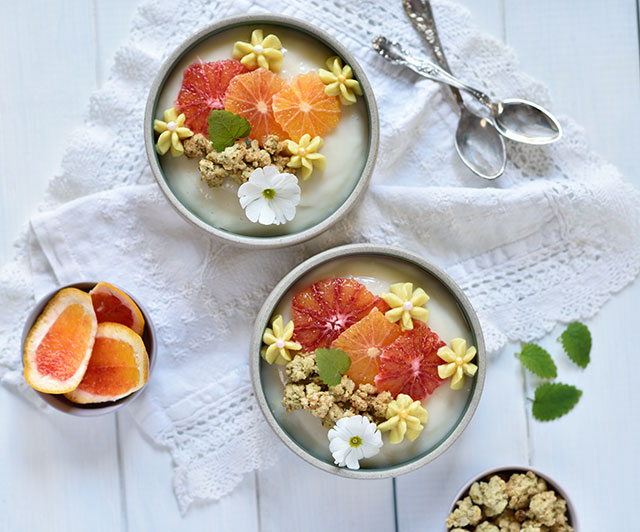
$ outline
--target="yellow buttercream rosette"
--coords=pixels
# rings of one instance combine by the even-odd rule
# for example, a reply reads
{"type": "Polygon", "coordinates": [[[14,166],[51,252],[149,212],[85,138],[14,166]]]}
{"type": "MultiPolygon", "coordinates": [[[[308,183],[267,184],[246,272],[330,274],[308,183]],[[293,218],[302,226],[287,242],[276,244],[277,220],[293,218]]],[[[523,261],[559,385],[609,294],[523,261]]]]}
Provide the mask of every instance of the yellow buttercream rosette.
{"type": "Polygon", "coordinates": [[[409,282],[404,283],[395,283],[390,286],[390,293],[381,294],[382,299],[392,308],[384,314],[388,320],[394,323],[400,321],[401,330],[413,330],[413,318],[423,322],[427,322],[429,314],[429,310],[423,306],[430,298],[422,288],[413,289],[413,284],[409,282]]]}
{"type": "Polygon", "coordinates": [[[282,50],[282,45],[280,40],[275,34],[269,34],[265,39],[262,29],[257,29],[252,32],[250,42],[239,41],[234,44],[232,52],[232,57],[251,70],[261,67],[276,73],[281,70],[284,56],[282,50]]]}
{"type": "Polygon", "coordinates": [[[451,377],[450,387],[455,390],[460,389],[464,386],[465,380],[465,376],[473,377],[478,369],[477,365],[471,363],[477,352],[473,345],[467,349],[465,340],[461,338],[456,338],[451,341],[451,346],[443,346],[438,350],[437,355],[447,363],[438,366],[438,374],[441,379],[446,379],[451,377]]]}
{"type": "Polygon", "coordinates": [[[358,81],[353,78],[353,71],[349,65],[343,65],[341,59],[335,55],[326,60],[326,64],[329,70],[319,69],[318,74],[322,82],[326,85],[325,92],[328,96],[339,96],[340,102],[346,106],[354,104],[357,100],[356,95],[362,96],[363,94],[361,87],[358,81]]]}
{"type": "Polygon", "coordinates": [[[276,363],[282,366],[292,360],[291,351],[297,351],[302,349],[299,343],[291,341],[294,330],[294,325],[293,321],[289,321],[285,327],[282,315],[278,315],[273,319],[271,328],[266,328],[262,338],[265,345],[262,350],[262,357],[270,364],[276,363]]]}
{"type": "Polygon", "coordinates": [[[156,151],[162,156],[170,150],[173,157],[181,156],[184,152],[182,141],[187,138],[193,136],[193,132],[184,126],[185,118],[185,114],[179,114],[175,108],[171,108],[164,111],[163,116],[164,120],[154,120],[154,131],[160,134],[156,144],[156,151]]]}
{"type": "Polygon", "coordinates": [[[310,176],[314,168],[318,168],[320,170],[324,170],[326,166],[326,159],[324,155],[318,153],[323,144],[323,139],[317,135],[312,140],[310,134],[304,134],[297,143],[291,140],[286,141],[287,150],[292,157],[286,165],[291,168],[301,168],[301,176],[303,180],[307,180],[310,176]]]}
{"type": "Polygon", "coordinates": [[[421,405],[420,401],[415,401],[409,396],[405,394],[399,394],[396,399],[390,402],[385,413],[386,421],[378,425],[378,429],[382,432],[390,432],[389,439],[389,443],[396,444],[402,442],[405,437],[410,441],[414,441],[420,434],[428,421],[428,411],[421,405]]]}

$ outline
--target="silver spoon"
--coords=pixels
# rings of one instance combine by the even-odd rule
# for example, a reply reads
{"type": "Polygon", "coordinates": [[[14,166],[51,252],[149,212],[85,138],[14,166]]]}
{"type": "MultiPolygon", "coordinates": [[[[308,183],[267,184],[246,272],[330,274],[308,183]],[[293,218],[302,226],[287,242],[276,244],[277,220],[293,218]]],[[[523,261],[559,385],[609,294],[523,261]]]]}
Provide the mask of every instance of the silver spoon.
{"type": "MultiPolygon", "coordinates": [[[[454,87],[449,87],[460,109],[460,116],[455,138],[455,148],[460,158],[469,169],[477,175],[486,179],[494,179],[500,176],[504,172],[506,164],[506,150],[504,142],[494,124],[485,117],[480,116],[466,106],[460,91],[454,87]]],[[[439,39],[434,17],[428,0],[403,0],[403,7],[414,26],[430,46],[440,67],[450,72],[450,68],[439,39]]]]}
{"type": "Polygon", "coordinates": [[[455,87],[470,94],[479,102],[488,108],[498,130],[503,136],[512,140],[529,144],[543,145],[556,141],[561,138],[562,133],[560,125],[553,115],[537,104],[522,99],[512,98],[497,102],[492,101],[490,97],[481,91],[466,84],[432,62],[412,57],[397,43],[393,42],[382,36],[373,39],[373,47],[381,55],[391,62],[407,67],[426,78],[455,87]]]}

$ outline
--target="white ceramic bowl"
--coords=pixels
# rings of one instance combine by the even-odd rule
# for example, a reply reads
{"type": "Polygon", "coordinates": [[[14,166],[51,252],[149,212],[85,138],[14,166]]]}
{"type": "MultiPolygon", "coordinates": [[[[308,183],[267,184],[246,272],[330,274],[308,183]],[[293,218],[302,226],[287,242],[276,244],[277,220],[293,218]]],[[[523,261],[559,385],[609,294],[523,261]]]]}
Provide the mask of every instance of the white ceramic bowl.
{"type": "Polygon", "coordinates": [[[368,244],[352,244],[328,250],[312,257],[295,268],[281,280],[265,301],[256,319],[250,349],[250,365],[253,387],[261,409],[269,425],[289,449],[297,455],[311,464],[325,471],[348,478],[367,479],[377,479],[393,477],[413,471],[434,460],[446,451],[462,433],[472,418],[481,397],[486,371],[486,357],[484,341],[478,318],[469,301],[462,291],[448,275],[425,259],[413,253],[389,246],[368,244]],[[315,455],[300,443],[282,426],[273,410],[273,402],[270,403],[265,392],[263,371],[275,370],[261,358],[260,352],[264,329],[268,327],[273,314],[280,301],[300,279],[313,270],[339,259],[352,257],[369,257],[373,260],[378,257],[394,260],[417,267],[439,283],[453,298],[470,331],[473,343],[477,348],[477,359],[478,371],[472,382],[468,399],[461,415],[451,430],[435,445],[419,455],[390,467],[375,467],[352,470],[338,467],[331,462],[315,455]]]}
{"type": "MultiPolygon", "coordinates": [[[[93,417],[107,414],[113,412],[132,401],[144,390],[144,385],[141,389],[116,401],[103,403],[85,404],[74,403],[61,394],[52,394],[36,391],[40,397],[52,407],[67,414],[84,417],[93,417]]],[[[25,342],[29,332],[48,303],[59,291],[65,288],[75,288],[89,292],[98,282],[79,282],[58,287],[39,300],[27,318],[23,329],[21,345],[21,353],[23,353],[25,342]]],[[[128,292],[127,293],[139,308],[145,320],[145,326],[142,337],[149,359],[149,380],[157,359],[157,345],[155,328],[150,315],[146,308],[128,292]]]]}
{"type": "Polygon", "coordinates": [[[159,186],[173,207],[187,220],[196,226],[219,238],[240,246],[258,248],[274,248],[288,246],[303,242],[318,235],[336,223],[362,199],[368,185],[374,166],[377,154],[379,139],[379,129],[378,114],[374,95],[364,71],[355,58],[341,43],[327,33],[304,21],[287,16],[266,14],[257,14],[232,17],[221,20],[190,37],[179,46],[162,65],[151,87],[146,106],[144,124],[145,146],[149,164],[159,186]],[[299,232],[277,236],[250,236],[236,233],[211,225],[192,212],[176,195],[166,179],[155,148],[155,138],[153,128],[153,122],[158,113],[158,99],[169,76],[184,57],[195,47],[224,31],[241,26],[255,26],[259,24],[266,24],[291,29],[310,36],[331,50],[353,68],[355,77],[360,83],[367,112],[368,122],[368,146],[366,159],[359,178],[348,196],[332,213],[316,224],[299,232]]]}

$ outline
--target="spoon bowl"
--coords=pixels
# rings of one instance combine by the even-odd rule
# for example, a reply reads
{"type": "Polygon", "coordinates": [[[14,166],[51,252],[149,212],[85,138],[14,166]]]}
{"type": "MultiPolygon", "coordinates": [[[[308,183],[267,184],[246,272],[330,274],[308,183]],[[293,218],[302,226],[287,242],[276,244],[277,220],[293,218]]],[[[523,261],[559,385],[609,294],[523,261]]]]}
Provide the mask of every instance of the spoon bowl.
{"type": "Polygon", "coordinates": [[[460,105],[461,113],[455,137],[455,145],[457,153],[469,169],[479,176],[489,180],[497,179],[504,172],[506,164],[506,151],[504,141],[496,127],[489,119],[476,114],[469,110],[466,105],[460,105]]]}
{"type": "Polygon", "coordinates": [[[514,141],[537,145],[549,144],[560,139],[562,135],[562,130],[560,125],[553,115],[539,105],[522,99],[512,98],[496,103],[496,111],[494,115],[495,126],[502,135],[514,141]]]}

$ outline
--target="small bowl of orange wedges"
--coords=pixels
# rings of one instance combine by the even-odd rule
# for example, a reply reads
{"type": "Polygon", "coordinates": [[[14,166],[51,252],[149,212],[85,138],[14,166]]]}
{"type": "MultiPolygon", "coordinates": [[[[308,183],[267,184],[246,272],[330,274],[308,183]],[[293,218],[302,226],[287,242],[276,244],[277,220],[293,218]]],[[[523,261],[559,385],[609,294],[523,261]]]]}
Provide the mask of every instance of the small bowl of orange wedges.
{"type": "Polygon", "coordinates": [[[149,315],[143,306],[119,288],[104,282],[82,282],[64,286],[51,292],[41,299],[28,317],[23,330],[22,341],[24,376],[27,382],[48,404],[65,413],[80,416],[97,416],[112,412],[135,398],[146,384],[156,359],[155,331],[149,315]]]}

